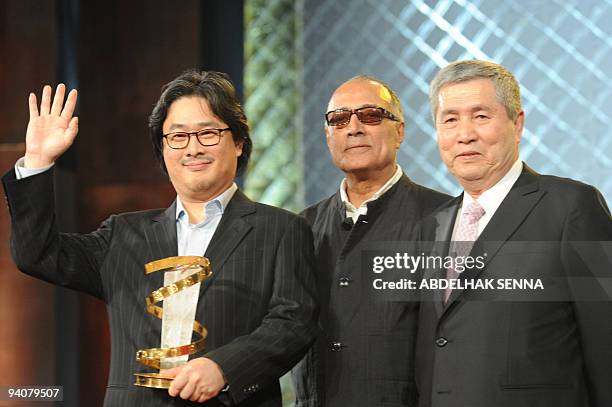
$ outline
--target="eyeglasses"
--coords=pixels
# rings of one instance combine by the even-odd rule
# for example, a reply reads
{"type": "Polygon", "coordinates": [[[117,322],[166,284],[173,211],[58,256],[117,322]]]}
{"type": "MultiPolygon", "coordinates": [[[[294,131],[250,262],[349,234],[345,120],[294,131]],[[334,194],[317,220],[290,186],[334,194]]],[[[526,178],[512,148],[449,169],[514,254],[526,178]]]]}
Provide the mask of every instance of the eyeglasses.
{"type": "Polygon", "coordinates": [[[336,127],[343,126],[349,123],[353,114],[355,114],[361,123],[373,125],[378,124],[385,118],[395,121],[400,121],[397,117],[382,107],[362,107],[355,109],[341,109],[330,111],[325,114],[325,118],[328,125],[336,127]]]}
{"type": "Polygon", "coordinates": [[[191,136],[195,136],[198,142],[203,146],[213,146],[219,144],[222,132],[231,130],[229,127],[224,129],[214,128],[210,128],[201,130],[194,132],[179,132],[169,133],[162,136],[166,141],[169,147],[173,149],[183,149],[187,147],[190,141],[191,136]]]}

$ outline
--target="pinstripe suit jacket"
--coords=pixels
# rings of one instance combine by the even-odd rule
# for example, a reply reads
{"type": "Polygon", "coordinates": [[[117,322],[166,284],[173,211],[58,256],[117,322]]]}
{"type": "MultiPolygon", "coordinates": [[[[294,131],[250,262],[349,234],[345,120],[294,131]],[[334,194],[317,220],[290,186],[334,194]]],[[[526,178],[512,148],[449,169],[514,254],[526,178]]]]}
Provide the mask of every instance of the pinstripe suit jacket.
{"type": "MultiPolygon", "coordinates": [[[[250,201],[242,192],[237,191],[229,203],[205,254],[211,261],[213,276],[202,284],[196,317],[209,330],[205,355],[220,365],[230,385],[229,392],[210,401],[205,405],[237,404],[241,406],[281,406],[281,397],[278,378],[292,367],[305,353],[315,335],[317,305],[315,299],[312,234],[305,220],[286,211],[250,201]]],[[[163,273],[144,274],[143,264],[154,260],[177,255],[175,207],[114,215],[105,221],[98,230],[86,235],[58,233],[55,221],[53,201],[53,170],[17,181],[12,170],[3,177],[12,223],[11,249],[19,270],[38,278],[96,296],[107,304],[112,344],[110,373],[104,406],[180,406],[192,403],[170,397],[166,391],[133,386],[133,373],[148,370],[135,361],[136,350],[159,346],[161,322],[145,312],[144,298],[163,284],[163,273]]]]}

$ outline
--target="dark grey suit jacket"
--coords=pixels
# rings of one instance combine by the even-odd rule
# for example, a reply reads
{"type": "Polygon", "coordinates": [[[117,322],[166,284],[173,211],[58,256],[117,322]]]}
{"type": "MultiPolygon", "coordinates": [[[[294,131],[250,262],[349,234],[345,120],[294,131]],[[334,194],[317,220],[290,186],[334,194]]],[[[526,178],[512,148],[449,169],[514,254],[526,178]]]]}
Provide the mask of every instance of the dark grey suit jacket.
{"type": "Polygon", "coordinates": [[[415,406],[416,394],[414,379],[414,349],[418,311],[418,292],[395,301],[386,296],[386,291],[373,290],[371,263],[365,256],[369,253],[395,252],[400,253],[408,250],[408,243],[413,236],[418,222],[451,197],[416,184],[404,174],[395,185],[378,199],[369,203],[367,217],[361,216],[355,225],[347,228],[344,222],[347,210],[338,193],[306,209],[303,213],[312,226],[315,237],[315,253],[317,261],[317,283],[321,305],[321,333],[309,353],[293,370],[297,401],[296,405],[302,407],[415,406]]]}
{"type": "MultiPolygon", "coordinates": [[[[312,233],[305,220],[284,210],[252,202],[238,190],[227,207],[205,254],[211,261],[213,276],[202,284],[196,317],[209,331],[204,355],[220,365],[230,386],[229,392],[205,405],[220,405],[219,399],[242,406],[281,406],[281,397],[278,379],[299,360],[313,341],[316,331],[316,312],[312,233]]],[[[167,391],[133,386],[133,373],[150,370],[135,361],[137,349],[159,347],[161,321],[145,312],[145,297],[163,285],[163,273],[144,274],[144,263],[178,254],[174,204],[166,210],[161,209],[110,216],[95,232],[86,235],[58,233],[53,206],[53,175],[51,170],[22,180],[15,180],[14,170],[3,177],[12,223],[11,245],[14,258],[20,270],[35,277],[96,296],[107,304],[112,348],[109,378],[105,406],[160,406],[193,404],[168,396],[167,391]]]]}
{"type": "MultiPolygon", "coordinates": [[[[454,290],[447,304],[442,303],[440,291],[425,291],[421,306],[417,349],[417,384],[421,407],[489,406],[592,407],[612,406],[612,301],[604,289],[612,274],[612,219],[602,196],[595,188],[572,180],[539,175],[526,167],[474,245],[471,256],[487,254],[484,269],[470,269],[461,274],[460,279],[542,278],[544,290],[490,290],[462,289],[454,290]]],[[[449,242],[461,200],[461,195],[423,222],[421,237],[424,241],[449,242]]],[[[427,270],[429,277],[443,277],[446,273],[427,270]]],[[[437,254],[447,255],[448,247],[434,248],[437,254]]]]}

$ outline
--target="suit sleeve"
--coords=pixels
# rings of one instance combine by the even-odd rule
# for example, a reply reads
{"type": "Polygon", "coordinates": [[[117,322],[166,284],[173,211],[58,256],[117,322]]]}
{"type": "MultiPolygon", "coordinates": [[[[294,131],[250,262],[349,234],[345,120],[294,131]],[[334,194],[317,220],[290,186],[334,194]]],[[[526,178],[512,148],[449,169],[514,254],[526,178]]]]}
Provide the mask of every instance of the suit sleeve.
{"type": "MultiPolygon", "coordinates": [[[[315,342],[303,357],[291,370],[291,377],[296,399],[295,402],[295,407],[317,407],[323,405],[320,394],[323,386],[323,381],[321,369],[319,365],[320,362],[317,342],[315,342]]],[[[309,224],[311,230],[316,218],[316,207],[309,207],[298,214],[305,218],[309,224]]],[[[318,327],[319,333],[322,328],[318,327]]]]}
{"type": "Polygon", "coordinates": [[[579,198],[577,204],[569,214],[565,225],[562,252],[564,266],[571,281],[577,282],[570,285],[576,300],[574,304],[575,316],[578,324],[585,367],[585,372],[591,405],[596,406],[612,406],[612,322],[612,302],[609,282],[612,281],[612,220],[606,204],[600,193],[590,186],[579,198]]]}
{"type": "Polygon", "coordinates": [[[22,272],[51,283],[90,294],[104,300],[104,295],[99,270],[103,261],[111,234],[110,219],[95,233],[84,235],[59,233],[55,213],[53,179],[53,169],[17,181],[13,169],[2,178],[8,204],[11,220],[11,252],[16,265],[22,272]]]}
{"type": "Polygon", "coordinates": [[[318,313],[314,272],[314,258],[312,233],[305,220],[300,217],[293,217],[280,240],[275,256],[273,293],[270,300],[267,313],[260,326],[251,333],[237,338],[231,342],[204,355],[220,365],[230,386],[229,392],[233,402],[238,403],[265,386],[278,382],[279,378],[301,359],[315,338],[318,313]]]}

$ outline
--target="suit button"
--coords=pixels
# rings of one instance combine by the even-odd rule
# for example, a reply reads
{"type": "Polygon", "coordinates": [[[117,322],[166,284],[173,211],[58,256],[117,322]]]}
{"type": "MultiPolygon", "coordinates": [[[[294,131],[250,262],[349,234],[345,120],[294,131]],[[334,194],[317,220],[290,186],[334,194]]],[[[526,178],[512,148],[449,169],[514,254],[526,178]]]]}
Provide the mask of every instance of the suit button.
{"type": "Polygon", "coordinates": [[[341,287],[345,287],[349,286],[351,279],[347,277],[341,277],[339,280],[339,286],[341,287]]]}
{"type": "Polygon", "coordinates": [[[443,337],[438,337],[435,342],[438,347],[444,347],[448,342],[448,340],[447,339],[443,337]]]}
{"type": "Polygon", "coordinates": [[[331,347],[331,351],[335,352],[339,352],[343,346],[341,342],[332,342],[331,347]]]}

